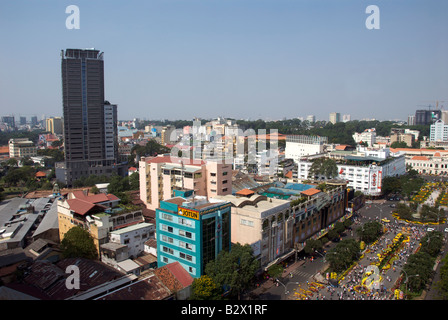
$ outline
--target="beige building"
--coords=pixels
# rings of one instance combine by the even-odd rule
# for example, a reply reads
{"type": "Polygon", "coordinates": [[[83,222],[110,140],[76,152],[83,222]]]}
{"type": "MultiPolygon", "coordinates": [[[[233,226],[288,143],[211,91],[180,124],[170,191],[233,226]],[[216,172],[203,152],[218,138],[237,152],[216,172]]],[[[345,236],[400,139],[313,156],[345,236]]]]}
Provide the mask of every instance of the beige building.
{"type": "Polygon", "coordinates": [[[398,148],[391,148],[391,153],[401,153],[405,154],[405,162],[407,167],[410,167],[415,170],[420,174],[443,175],[448,175],[448,150],[426,149],[398,148]]]}
{"type": "Polygon", "coordinates": [[[210,161],[205,162],[201,160],[192,161],[189,163],[188,159],[177,158],[165,155],[160,155],[152,158],[142,158],[139,163],[140,189],[140,199],[144,202],[148,209],[154,210],[159,207],[160,201],[172,198],[174,195],[174,189],[187,189],[194,190],[195,195],[211,197],[218,195],[232,194],[232,166],[228,164],[210,161]]]}
{"type": "Polygon", "coordinates": [[[69,230],[75,226],[80,226],[87,230],[93,238],[97,251],[100,252],[100,246],[109,242],[109,236],[111,231],[118,230],[130,226],[143,223],[144,219],[141,210],[134,211],[124,210],[120,208],[115,208],[121,200],[112,194],[102,194],[90,195],[81,191],[69,193],[67,199],[58,200],[58,215],[59,235],[61,241],[69,230]]]}
{"type": "Polygon", "coordinates": [[[32,157],[37,155],[37,148],[34,143],[26,138],[16,138],[14,139],[10,139],[9,142],[9,154],[10,158],[14,158],[19,159],[27,156],[32,157]]]}
{"type": "Polygon", "coordinates": [[[258,256],[262,267],[265,268],[294,254],[298,250],[302,250],[307,239],[320,237],[326,234],[330,225],[345,214],[345,185],[333,186],[328,192],[323,192],[314,188],[310,188],[299,193],[301,201],[292,205],[290,200],[285,200],[269,197],[264,194],[259,194],[247,189],[241,190],[234,195],[213,197],[222,200],[232,202],[231,217],[231,237],[232,243],[248,244],[252,246],[255,256],[258,256]]]}
{"type": "Polygon", "coordinates": [[[390,135],[390,142],[391,144],[395,142],[404,142],[408,145],[407,146],[411,147],[415,140],[414,137],[414,135],[410,133],[395,133],[390,135]]]}
{"type": "Polygon", "coordinates": [[[63,122],[61,117],[54,117],[50,118],[47,118],[46,121],[46,130],[54,134],[63,134],[63,122]]]}

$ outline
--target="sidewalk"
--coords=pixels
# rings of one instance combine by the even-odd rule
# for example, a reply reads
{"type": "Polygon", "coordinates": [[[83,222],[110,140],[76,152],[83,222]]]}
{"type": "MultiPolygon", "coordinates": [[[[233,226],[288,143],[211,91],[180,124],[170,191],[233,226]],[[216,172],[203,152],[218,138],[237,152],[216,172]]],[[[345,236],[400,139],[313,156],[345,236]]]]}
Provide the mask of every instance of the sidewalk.
{"type": "MultiPolygon", "coordinates": [[[[255,289],[250,292],[254,294],[258,295],[263,293],[270,288],[275,285],[275,284],[271,278],[269,279],[263,280],[262,282],[257,284],[258,285],[255,289]]],[[[284,269],[283,274],[282,272],[281,278],[286,278],[292,271],[306,263],[303,259],[292,264],[288,265],[288,267],[284,269]]]]}

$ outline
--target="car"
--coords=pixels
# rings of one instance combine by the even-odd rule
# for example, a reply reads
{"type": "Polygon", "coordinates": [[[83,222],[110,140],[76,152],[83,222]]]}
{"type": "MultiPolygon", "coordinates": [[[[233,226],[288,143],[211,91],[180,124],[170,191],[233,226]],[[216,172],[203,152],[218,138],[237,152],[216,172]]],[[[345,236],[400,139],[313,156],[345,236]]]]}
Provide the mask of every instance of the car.
{"type": "Polygon", "coordinates": [[[396,208],[396,204],[393,204],[389,205],[389,207],[394,208],[396,208]]]}
{"type": "Polygon", "coordinates": [[[427,230],[427,232],[431,232],[435,230],[434,228],[428,227],[427,230]]]}
{"type": "Polygon", "coordinates": [[[390,220],[385,218],[384,218],[380,220],[382,220],[382,221],[387,223],[391,221],[390,220]]]}

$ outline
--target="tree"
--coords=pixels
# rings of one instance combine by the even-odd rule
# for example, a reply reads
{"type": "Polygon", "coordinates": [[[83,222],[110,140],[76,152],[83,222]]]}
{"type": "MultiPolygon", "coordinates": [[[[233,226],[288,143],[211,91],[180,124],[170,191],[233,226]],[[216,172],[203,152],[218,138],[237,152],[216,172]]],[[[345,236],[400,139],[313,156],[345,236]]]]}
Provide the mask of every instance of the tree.
{"type": "Polygon", "coordinates": [[[203,275],[199,278],[194,279],[192,286],[192,294],[190,298],[192,300],[217,300],[221,298],[221,292],[222,292],[212,278],[206,275],[203,275]]]}
{"type": "Polygon", "coordinates": [[[308,239],[306,242],[306,244],[304,249],[305,253],[310,254],[314,253],[316,250],[318,251],[322,249],[323,248],[323,244],[321,240],[317,239],[318,240],[312,239],[308,239]]]}
{"type": "Polygon", "coordinates": [[[136,171],[129,176],[130,191],[131,190],[139,190],[139,175],[136,171]]]}
{"type": "Polygon", "coordinates": [[[311,177],[320,176],[324,176],[326,180],[327,179],[335,178],[338,174],[338,170],[336,162],[332,159],[326,158],[319,158],[314,160],[311,166],[310,171],[310,175],[311,177]]]}
{"type": "Polygon", "coordinates": [[[369,244],[370,243],[374,242],[382,234],[383,228],[382,224],[376,221],[372,221],[366,223],[362,226],[357,229],[356,232],[360,238],[360,240],[361,240],[369,244]]]}
{"type": "Polygon", "coordinates": [[[410,207],[405,204],[401,203],[399,203],[396,208],[396,211],[400,219],[408,220],[412,220],[413,218],[413,216],[412,216],[414,212],[410,207]]]}
{"type": "Polygon", "coordinates": [[[275,264],[269,268],[268,269],[267,271],[270,277],[273,278],[277,278],[282,274],[284,269],[281,265],[277,264],[275,264]]]}
{"type": "Polygon", "coordinates": [[[61,246],[62,256],[65,258],[82,258],[93,259],[97,258],[97,251],[92,236],[88,232],[88,231],[79,226],[75,226],[68,230],[61,242],[61,246]]]}
{"type": "Polygon", "coordinates": [[[418,292],[424,289],[429,280],[432,275],[433,270],[434,258],[426,252],[420,251],[408,257],[409,258],[403,268],[407,277],[407,287],[410,291],[414,292],[418,292]]]}
{"type": "Polygon", "coordinates": [[[408,146],[406,142],[402,141],[401,142],[397,141],[396,141],[392,143],[390,147],[393,148],[408,148],[411,146],[408,146]]]}
{"type": "Polygon", "coordinates": [[[130,189],[129,181],[129,177],[120,177],[119,175],[115,175],[111,177],[108,187],[108,192],[113,194],[117,194],[122,192],[127,191],[130,189]]]}
{"type": "Polygon", "coordinates": [[[426,252],[433,257],[436,257],[439,253],[444,243],[443,236],[444,235],[440,232],[436,231],[431,231],[433,232],[429,232],[420,240],[421,246],[421,251],[426,252]]]}
{"type": "Polygon", "coordinates": [[[340,272],[347,269],[351,264],[359,258],[360,252],[360,246],[359,242],[354,239],[347,239],[342,241],[334,248],[327,252],[326,259],[330,264],[331,269],[336,272],[340,272]]]}
{"type": "Polygon", "coordinates": [[[242,292],[250,286],[254,278],[256,272],[260,266],[258,260],[253,255],[253,251],[251,245],[242,245],[238,243],[233,245],[230,251],[221,251],[218,255],[216,259],[207,263],[205,270],[205,274],[211,277],[220,288],[227,288],[230,292],[230,296],[239,296],[242,292]]]}
{"type": "Polygon", "coordinates": [[[436,283],[436,287],[438,291],[439,296],[444,300],[448,300],[448,256],[445,256],[442,260],[442,264],[440,270],[440,280],[436,283]]]}

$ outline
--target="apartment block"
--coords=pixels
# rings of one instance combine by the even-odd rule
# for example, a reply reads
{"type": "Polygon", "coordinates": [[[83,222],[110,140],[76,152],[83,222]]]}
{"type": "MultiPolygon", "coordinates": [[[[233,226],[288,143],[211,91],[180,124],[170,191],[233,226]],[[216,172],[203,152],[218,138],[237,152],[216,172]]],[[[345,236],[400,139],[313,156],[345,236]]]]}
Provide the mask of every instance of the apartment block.
{"type": "Polygon", "coordinates": [[[157,256],[158,260],[158,268],[167,264],[178,261],[186,271],[188,271],[193,278],[197,278],[204,274],[205,267],[207,263],[215,259],[221,251],[229,251],[231,244],[231,215],[230,210],[231,204],[227,201],[208,199],[202,196],[193,196],[192,191],[179,190],[173,198],[160,202],[160,207],[156,211],[157,256]]]}
{"type": "MultiPolygon", "coordinates": [[[[69,194],[67,198],[58,200],[58,220],[60,241],[62,240],[67,232],[76,225],[85,228],[90,233],[94,240],[98,253],[100,253],[100,246],[106,243],[110,242],[110,233],[127,227],[134,226],[134,228],[146,228],[141,210],[124,209],[117,206],[121,199],[111,194],[100,194],[92,195],[82,192],[74,192],[69,194]]],[[[131,247],[128,251],[132,251],[131,247]]]]}
{"type": "Polygon", "coordinates": [[[286,137],[285,158],[293,159],[294,161],[298,161],[301,157],[311,155],[319,154],[324,152],[324,144],[327,143],[328,139],[327,137],[312,136],[298,135],[289,135],[286,137]]]}
{"type": "Polygon", "coordinates": [[[197,160],[198,161],[188,161],[188,159],[177,158],[166,155],[160,155],[156,157],[148,158],[143,157],[139,163],[140,187],[140,198],[144,202],[148,209],[154,210],[158,208],[162,200],[173,198],[175,189],[188,189],[193,190],[195,195],[213,197],[211,196],[230,194],[232,191],[232,165],[218,162],[197,160]]]}
{"type": "Polygon", "coordinates": [[[16,138],[14,139],[10,139],[9,142],[9,154],[10,158],[13,158],[20,159],[24,157],[32,157],[37,155],[37,148],[34,143],[26,138],[16,138]]]}

